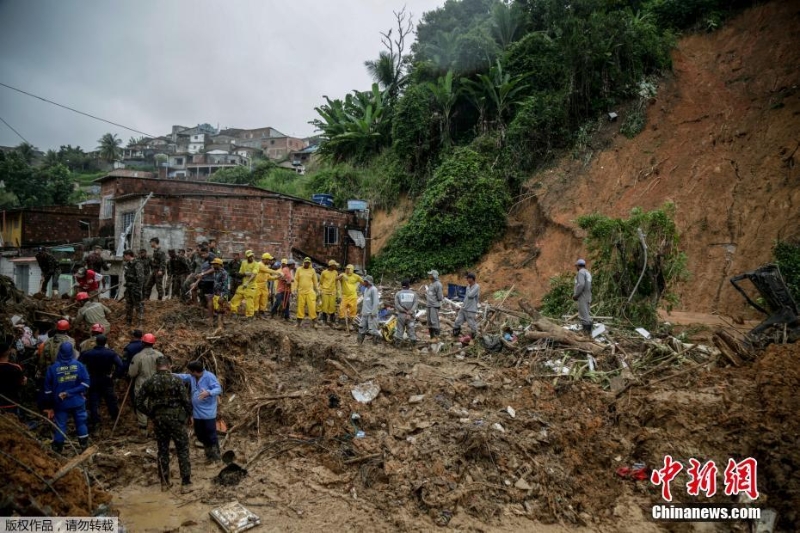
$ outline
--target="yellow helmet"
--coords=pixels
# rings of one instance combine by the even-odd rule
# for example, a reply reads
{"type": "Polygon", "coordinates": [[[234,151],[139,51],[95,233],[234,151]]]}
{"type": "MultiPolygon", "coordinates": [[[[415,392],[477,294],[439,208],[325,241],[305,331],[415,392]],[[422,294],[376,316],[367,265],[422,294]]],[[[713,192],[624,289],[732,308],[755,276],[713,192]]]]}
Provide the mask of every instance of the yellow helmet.
{"type": "Polygon", "coordinates": [[[247,250],[245,253],[245,257],[250,257],[254,256],[254,252],[251,250],[247,250]]]}
{"type": "Polygon", "coordinates": [[[311,263],[311,259],[309,257],[305,257],[303,261],[303,263],[311,263]]]}
{"type": "Polygon", "coordinates": [[[334,260],[332,259],[328,261],[328,266],[335,266],[339,264],[334,260]]]}
{"type": "Polygon", "coordinates": [[[345,269],[354,270],[354,266],[352,264],[348,264],[345,269]]]}
{"type": "Polygon", "coordinates": [[[288,263],[288,259],[286,258],[282,258],[281,261],[281,265],[287,265],[288,263]]]}
{"type": "Polygon", "coordinates": [[[223,265],[224,263],[222,259],[220,258],[216,258],[212,260],[211,264],[214,265],[223,265]]]}
{"type": "Polygon", "coordinates": [[[272,255],[268,253],[263,253],[261,257],[262,259],[271,260],[273,259],[273,257],[272,255]]]}

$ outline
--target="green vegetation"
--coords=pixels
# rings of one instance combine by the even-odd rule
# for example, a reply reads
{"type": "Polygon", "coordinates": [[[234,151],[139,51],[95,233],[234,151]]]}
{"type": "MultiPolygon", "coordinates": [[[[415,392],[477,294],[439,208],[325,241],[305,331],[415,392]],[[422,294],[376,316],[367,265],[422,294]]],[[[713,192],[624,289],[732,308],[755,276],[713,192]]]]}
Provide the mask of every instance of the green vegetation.
{"type": "MultiPolygon", "coordinates": [[[[714,28],[731,10],[749,4],[750,0],[737,0],[732,4],[717,0],[575,0],[449,0],[440,8],[423,14],[416,24],[416,42],[408,48],[405,40],[412,30],[406,11],[396,13],[396,24],[381,36],[384,49],[364,64],[375,82],[368,91],[356,90],[340,99],[328,98],[317,110],[319,117],[312,122],[321,133],[324,166],[308,178],[309,192],[330,192],[339,206],[347,198],[368,198],[374,207],[392,206],[400,192],[418,199],[410,223],[399,232],[372,266],[380,271],[418,275],[431,266],[446,272],[474,261],[497,230],[491,213],[469,233],[448,240],[429,234],[437,219],[458,225],[448,213],[432,213],[425,210],[444,208],[437,188],[454,171],[446,166],[461,163],[470,151],[480,154],[482,174],[475,179],[488,180],[499,196],[495,206],[505,209],[526,178],[569,149],[587,159],[585,147],[600,118],[610,111],[619,111],[621,133],[633,137],[645,128],[647,105],[655,94],[657,76],[671,67],[670,52],[678,31],[714,28]],[[419,259],[402,258],[400,244],[434,243],[419,259]]],[[[452,179],[450,204],[461,202],[460,195],[474,193],[452,179]]],[[[419,255],[420,246],[410,246],[407,256],[419,255]]]]}
{"type": "Polygon", "coordinates": [[[540,311],[546,316],[557,318],[561,318],[562,316],[573,312],[574,308],[572,297],[574,290],[574,274],[567,273],[563,273],[552,277],[549,281],[550,290],[543,297],[540,311]]]}
{"type": "Polygon", "coordinates": [[[507,207],[510,199],[505,181],[492,170],[490,158],[470,147],[456,149],[437,169],[407,223],[392,236],[373,266],[377,271],[386,272],[400,276],[423,277],[432,266],[444,271],[452,271],[473,263],[486,251],[494,239],[505,226],[507,207]]]}
{"type": "Polygon", "coordinates": [[[800,302],[800,240],[778,240],[772,249],[774,261],[778,266],[783,277],[795,302],[800,302]]]}
{"type": "Polygon", "coordinates": [[[60,163],[33,166],[32,150],[27,149],[31,147],[24,142],[17,150],[8,153],[0,152],[0,179],[4,183],[0,190],[0,208],[5,209],[17,207],[28,207],[50,205],[64,205],[70,203],[73,192],[73,180],[69,169],[60,163]]]}
{"type": "MultiPolygon", "coordinates": [[[[675,284],[688,278],[685,255],[678,247],[679,235],[674,222],[675,207],[668,203],[660,209],[648,212],[635,207],[627,219],[612,218],[597,214],[580,217],[577,221],[578,225],[588,233],[585,242],[589,253],[590,267],[593,277],[593,310],[595,314],[625,317],[634,325],[653,329],[657,324],[657,308],[664,303],[668,309],[677,301],[673,291],[675,284]],[[642,237],[647,247],[645,264],[645,253],[641,241],[642,237]]],[[[571,295],[565,288],[566,278],[552,282],[551,289],[544,299],[551,314],[561,314],[571,295]]]]}

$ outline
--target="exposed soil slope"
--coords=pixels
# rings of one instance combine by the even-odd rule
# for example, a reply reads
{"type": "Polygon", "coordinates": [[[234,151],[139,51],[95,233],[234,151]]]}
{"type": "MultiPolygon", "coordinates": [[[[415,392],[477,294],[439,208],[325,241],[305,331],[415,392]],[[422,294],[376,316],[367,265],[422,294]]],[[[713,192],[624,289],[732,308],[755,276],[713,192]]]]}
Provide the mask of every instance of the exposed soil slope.
{"type": "Polygon", "coordinates": [[[646,130],[631,140],[618,133],[619,123],[605,125],[583,155],[563,158],[554,168],[536,175],[527,183],[523,201],[512,211],[506,236],[485,257],[478,267],[486,289],[508,288],[512,284],[528,298],[539,299],[546,290],[549,277],[569,269],[577,257],[585,255],[581,232],[573,222],[579,215],[595,212],[624,217],[636,205],[651,210],[670,200],[677,205],[677,220],[693,278],[679,289],[685,311],[739,315],[746,311],[741,298],[726,281],[732,275],[755,268],[769,260],[773,240],[797,236],[800,217],[800,0],[767,3],[744,12],[715,33],[689,36],[681,40],[673,54],[674,74],[660,84],[658,94],[648,110],[646,130]]]}

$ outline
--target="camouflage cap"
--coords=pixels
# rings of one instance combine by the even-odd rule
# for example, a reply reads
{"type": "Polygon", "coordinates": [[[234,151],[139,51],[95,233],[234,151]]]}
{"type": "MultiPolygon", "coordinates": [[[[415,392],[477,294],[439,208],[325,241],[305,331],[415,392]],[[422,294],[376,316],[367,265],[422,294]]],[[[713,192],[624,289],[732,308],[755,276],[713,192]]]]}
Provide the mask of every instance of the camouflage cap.
{"type": "Polygon", "coordinates": [[[169,359],[165,356],[161,355],[163,356],[158,356],[156,359],[156,365],[158,368],[165,367],[169,367],[170,365],[169,359]]]}

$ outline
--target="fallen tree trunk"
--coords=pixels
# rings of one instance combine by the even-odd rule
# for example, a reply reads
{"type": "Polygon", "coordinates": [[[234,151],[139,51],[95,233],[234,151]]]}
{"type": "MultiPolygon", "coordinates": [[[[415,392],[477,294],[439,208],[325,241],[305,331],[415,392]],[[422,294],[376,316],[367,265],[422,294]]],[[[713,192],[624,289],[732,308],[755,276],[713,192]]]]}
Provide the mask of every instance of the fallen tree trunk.
{"type": "Polygon", "coordinates": [[[545,318],[541,317],[532,323],[532,330],[525,332],[524,337],[531,340],[550,339],[563,345],[571,346],[594,355],[598,355],[604,351],[605,347],[592,342],[580,337],[571,331],[567,330],[545,318]]]}

